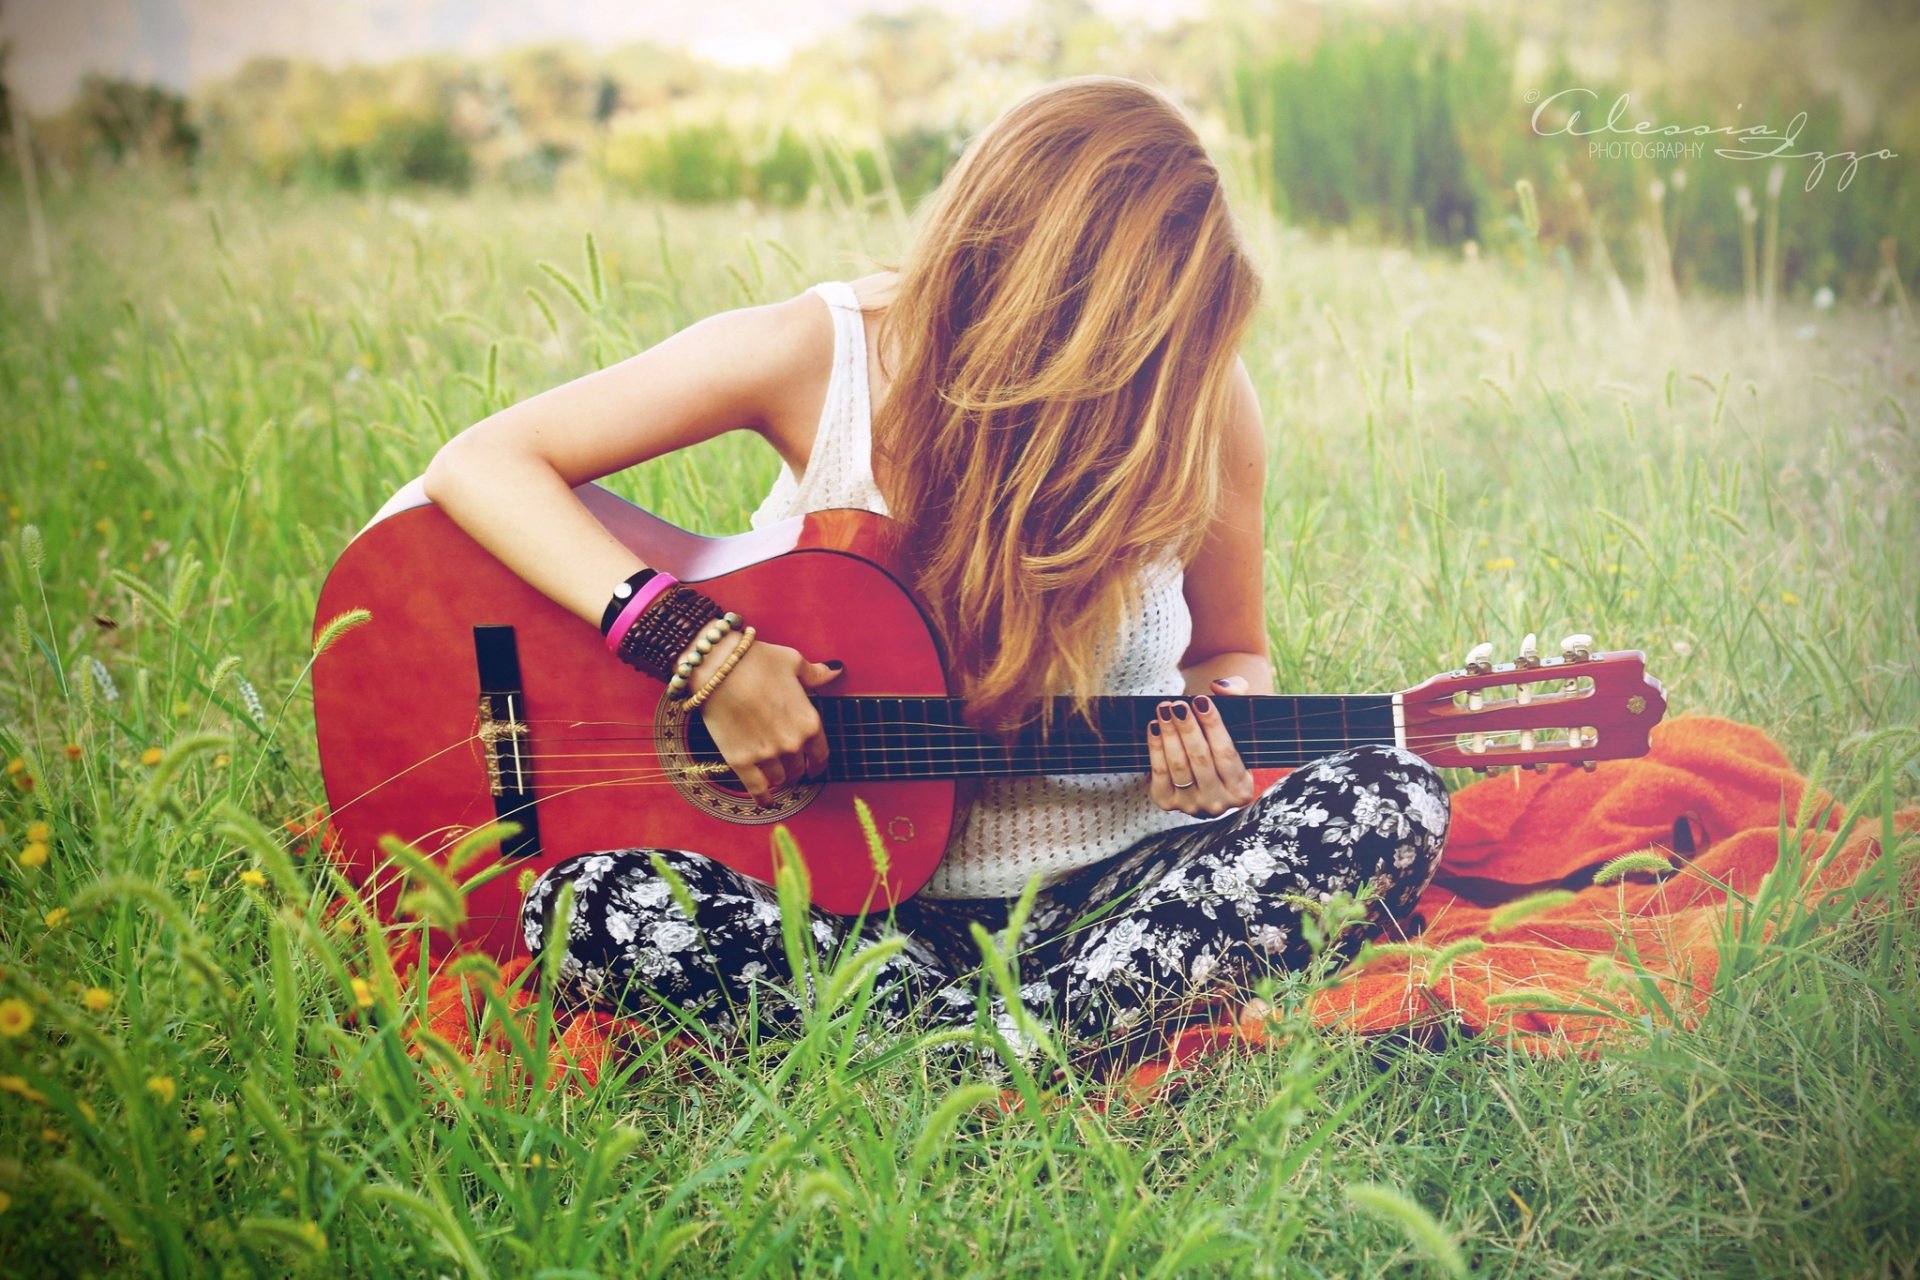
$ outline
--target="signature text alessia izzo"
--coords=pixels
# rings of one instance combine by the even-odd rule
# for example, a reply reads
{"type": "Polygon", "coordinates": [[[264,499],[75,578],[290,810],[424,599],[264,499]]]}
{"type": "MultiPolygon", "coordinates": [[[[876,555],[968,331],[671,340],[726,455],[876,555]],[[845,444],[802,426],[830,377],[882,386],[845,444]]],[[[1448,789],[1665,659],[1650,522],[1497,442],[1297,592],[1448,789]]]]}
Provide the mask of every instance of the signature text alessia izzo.
{"type": "Polygon", "coordinates": [[[1573,87],[1542,98],[1534,90],[1525,95],[1528,102],[1537,102],[1531,117],[1533,131],[1540,136],[1588,137],[1590,154],[1610,158],[1683,158],[1700,154],[1707,146],[1705,139],[1722,138],[1741,145],[1713,147],[1714,155],[1735,161],[1806,160],[1811,162],[1804,186],[1809,192],[1821,184],[1831,161],[1840,163],[1835,190],[1846,190],[1862,160],[1896,158],[1898,154],[1884,148],[1866,152],[1803,149],[1799,137],[1809,118],[1805,110],[1795,115],[1783,130],[1766,125],[1727,126],[1661,124],[1644,119],[1629,122],[1630,94],[1622,93],[1612,102],[1603,123],[1591,124],[1582,118],[1582,104],[1590,108],[1600,95],[1587,88],[1573,87]],[[1565,113],[1566,119],[1556,124],[1548,119],[1550,113],[1565,113]]]}

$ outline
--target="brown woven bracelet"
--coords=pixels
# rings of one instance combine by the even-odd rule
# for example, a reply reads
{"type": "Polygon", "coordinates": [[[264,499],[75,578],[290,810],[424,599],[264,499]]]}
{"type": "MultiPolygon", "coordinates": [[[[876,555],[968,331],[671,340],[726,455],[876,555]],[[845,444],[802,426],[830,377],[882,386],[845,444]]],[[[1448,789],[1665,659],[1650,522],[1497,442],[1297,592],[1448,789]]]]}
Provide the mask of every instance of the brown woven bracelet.
{"type": "Polygon", "coordinates": [[[647,610],[623,639],[620,651],[625,660],[658,674],[662,671],[670,671],[674,660],[681,647],[680,643],[693,624],[677,606],[660,604],[647,610]]]}
{"type": "Polygon", "coordinates": [[[622,661],[661,680],[670,680],[681,656],[703,630],[725,614],[713,601],[693,589],[676,584],[660,594],[636,620],[617,646],[616,654],[622,661]]]}

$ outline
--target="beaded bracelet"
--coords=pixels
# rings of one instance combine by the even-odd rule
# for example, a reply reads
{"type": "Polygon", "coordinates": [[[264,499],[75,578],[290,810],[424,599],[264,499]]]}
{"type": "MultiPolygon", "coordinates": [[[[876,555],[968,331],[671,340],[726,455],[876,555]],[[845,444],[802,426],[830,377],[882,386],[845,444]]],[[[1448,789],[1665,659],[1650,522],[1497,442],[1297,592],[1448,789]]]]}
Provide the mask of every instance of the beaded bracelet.
{"type": "Polygon", "coordinates": [[[685,710],[691,711],[699,707],[713,692],[729,674],[755,641],[756,629],[747,625],[741,634],[741,639],[709,680],[687,700],[685,710]]]}
{"type": "Polygon", "coordinates": [[[667,693],[671,698],[686,698],[694,670],[707,655],[741,620],[738,614],[730,612],[711,623],[680,656],[668,684],[667,693]]]}

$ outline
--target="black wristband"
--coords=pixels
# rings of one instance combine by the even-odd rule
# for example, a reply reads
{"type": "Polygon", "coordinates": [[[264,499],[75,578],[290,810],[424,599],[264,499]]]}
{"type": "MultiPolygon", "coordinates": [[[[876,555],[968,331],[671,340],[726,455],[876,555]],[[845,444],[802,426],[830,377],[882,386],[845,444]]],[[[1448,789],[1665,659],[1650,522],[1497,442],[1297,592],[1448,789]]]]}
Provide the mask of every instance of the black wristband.
{"type": "Polygon", "coordinates": [[[659,572],[653,568],[644,568],[628,578],[614,590],[612,598],[604,611],[600,626],[603,636],[609,632],[621,612],[637,590],[659,572]]]}

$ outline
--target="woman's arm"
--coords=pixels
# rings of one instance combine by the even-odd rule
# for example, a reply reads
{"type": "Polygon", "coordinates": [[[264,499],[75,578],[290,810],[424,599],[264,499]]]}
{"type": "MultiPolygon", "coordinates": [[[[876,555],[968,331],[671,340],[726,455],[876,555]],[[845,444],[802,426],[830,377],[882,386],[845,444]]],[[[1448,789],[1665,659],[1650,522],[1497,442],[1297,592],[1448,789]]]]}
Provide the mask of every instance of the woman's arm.
{"type": "MultiPolygon", "coordinates": [[[[785,303],[730,311],[701,321],[636,356],[528,399],[474,425],[442,447],[424,475],[424,492],[475,540],[531,585],[597,629],[614,586],[646,566],[602,526],[572,492],[574,486],[739,427],[758,431],[786,455],[779,443],[807,413],[817,420],[831,363],[832,326],[823,302],[804,294],[785,303]]],[[[825,767],[829,745],[806,691],[833,679],[836,672],[784,645],[756,642],[704,704],[701,715],[718,749],[750,794],[768,804],[774,788],[825,767]]],[[[743,637],[734,631],[715,645],[707,660],[717,669],[743,637]]]]}
{"type": "Polygon", "coordinates": [[[1226,441],[1226,488],[1222,507],[1196,560],[1186,568],[1184,595],[1193,621],[1192,639],[1181,663],[1187,695],[1218,693],[1211,682],[1219,678],[1241,677],[1245,682],[1235,693],[1270,694],[1275,692],[1273,669],[1268,657],[1264,603],[1264,492],[1267,462],[1267,442],[1258,400],[1244,362],[1236,361],[1236,409],[1226,441]]]}
{"type": "Polygon", "coordinates": [[[1273,694],[1273,670],[1267,656],[1263,601],[1264,561],[1263,542],[1266,441],[1256,396],[1243,362],[1236,362],[1234,419],[1227,436],[1225,499],[1198,556],[1186,569],[1185,596],[1193,622],[1192,640],[1182,662],[1186,698],[1161,703],[1161,718],[1149,727],[1150,793],[1158,807],[1200,817],[1215,816],[1253,801],[1256,787],[1212,699],[1220,695],[1273,694]]]}
{"type": "Polygon", "coordinates": [[[511,406],[470,427],[440,448],[423,477],[425,494],[472,537],[542,593],[597,627],[614,585],[646,566],[602,526],[572,492],[573,487],[737,428],[753,429],[770,437],[805,408],[795,402],[818,390],[831,358],[832,330],[821,303],[804,295],[786,302],[731,311],[700,321],[637,355],[511,406]]]}

